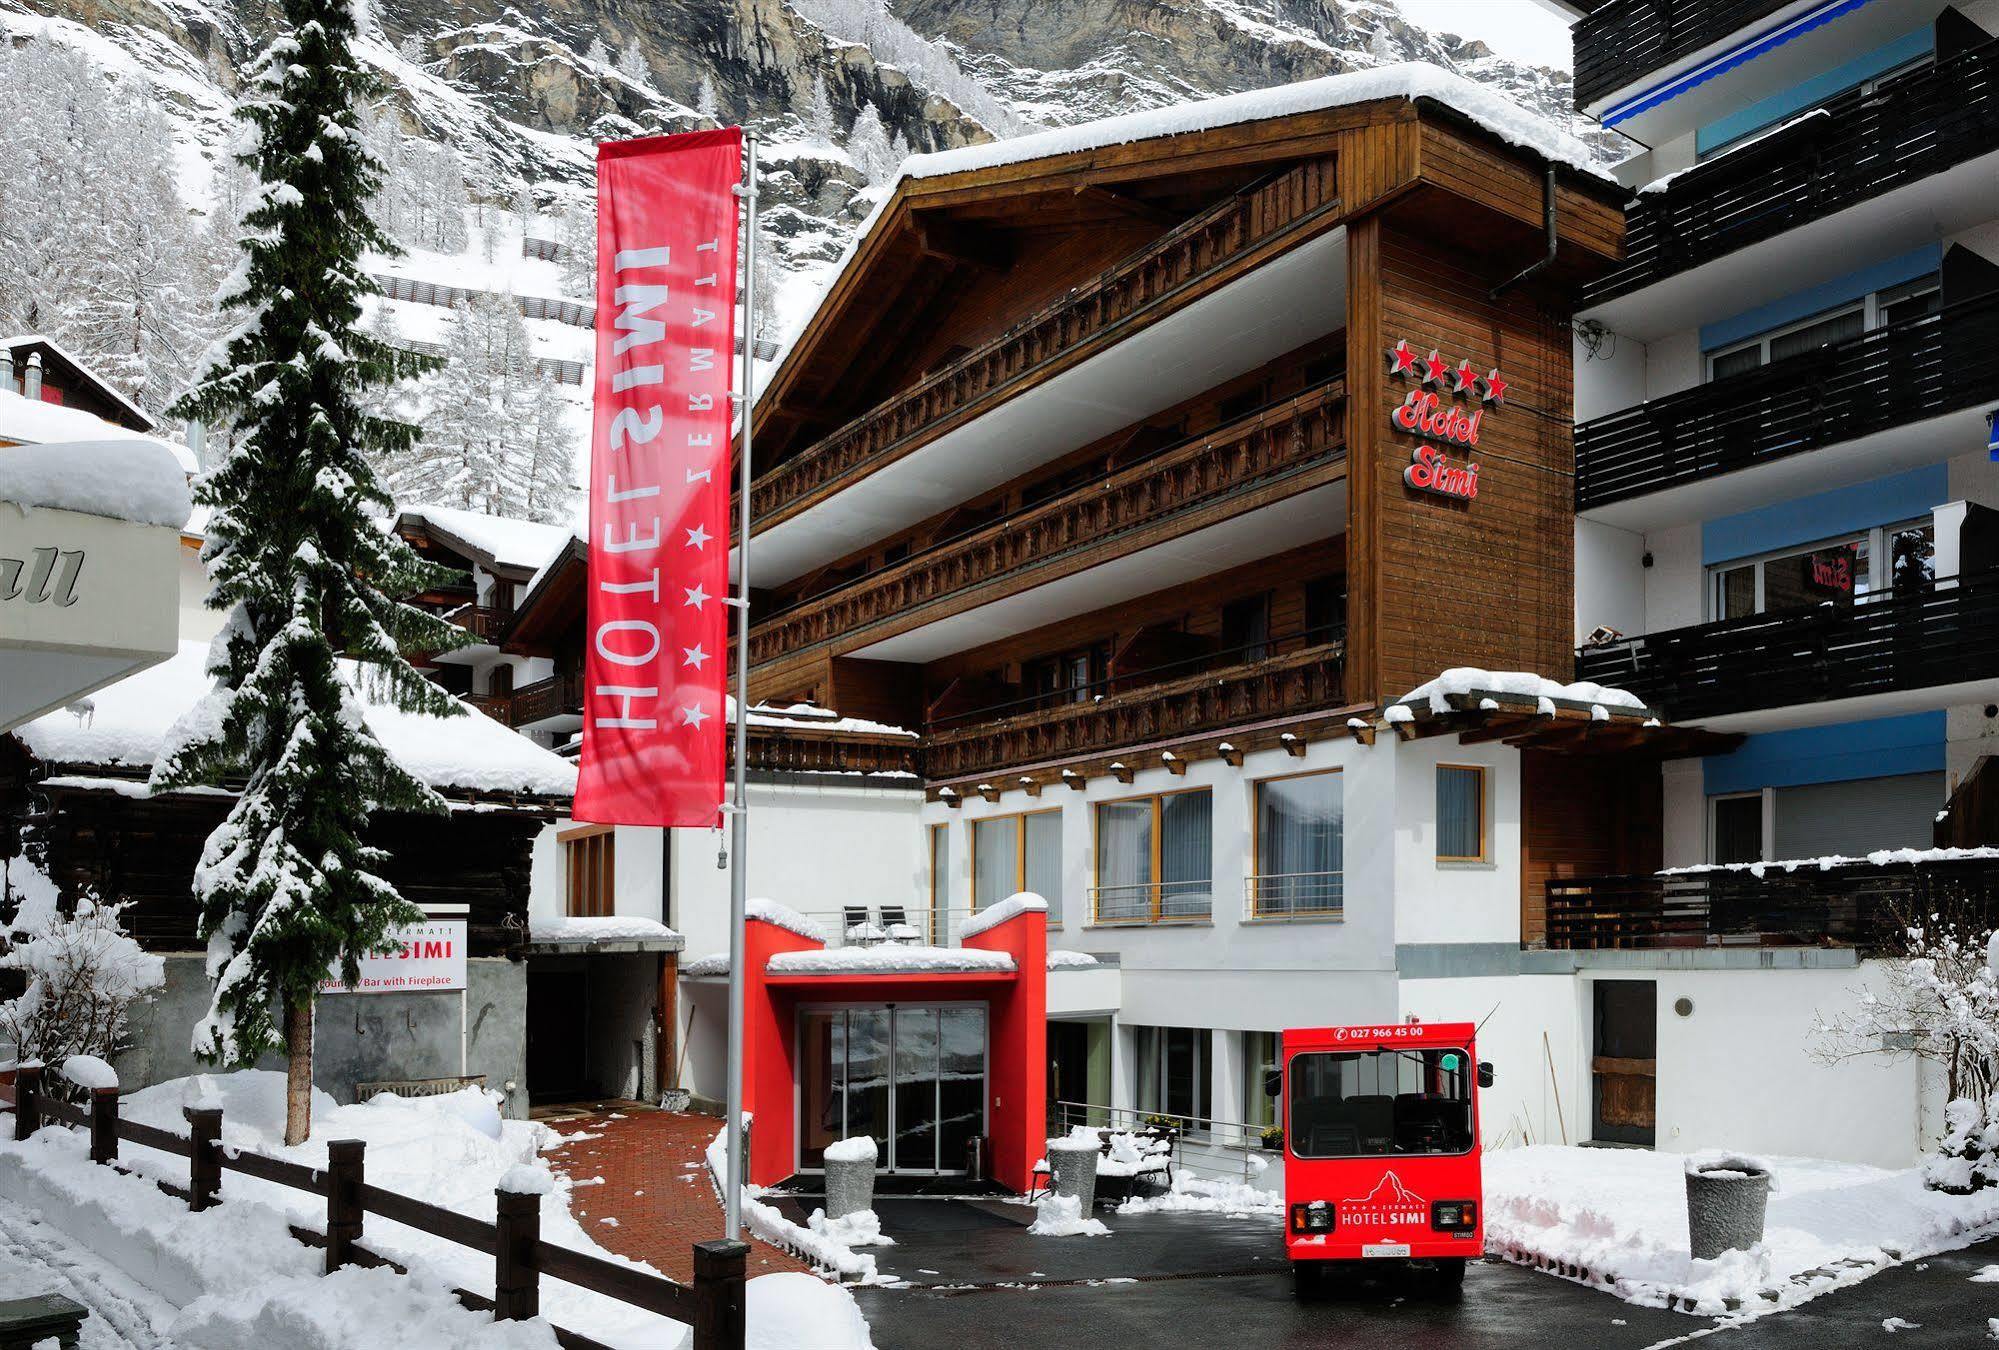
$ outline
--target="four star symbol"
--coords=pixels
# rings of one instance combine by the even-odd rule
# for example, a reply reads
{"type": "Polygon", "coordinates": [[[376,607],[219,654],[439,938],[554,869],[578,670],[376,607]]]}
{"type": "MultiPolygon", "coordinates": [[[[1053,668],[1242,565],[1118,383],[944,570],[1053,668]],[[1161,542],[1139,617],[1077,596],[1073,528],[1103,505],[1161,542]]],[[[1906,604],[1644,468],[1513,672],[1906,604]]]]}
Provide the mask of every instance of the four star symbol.
{"type": "Polygon", "coordinates": [[[1479,377],[1468,358],[1462,359],[1453,369],[1437,348],[1420,357],[1404,337],[1387,351],[1390,376],[1413,374],[1425,385],[1449,383],[1454,394],[1474,393],[1489,404],[1502,405],[1509,386],[1496,367],[1479,377]]]}

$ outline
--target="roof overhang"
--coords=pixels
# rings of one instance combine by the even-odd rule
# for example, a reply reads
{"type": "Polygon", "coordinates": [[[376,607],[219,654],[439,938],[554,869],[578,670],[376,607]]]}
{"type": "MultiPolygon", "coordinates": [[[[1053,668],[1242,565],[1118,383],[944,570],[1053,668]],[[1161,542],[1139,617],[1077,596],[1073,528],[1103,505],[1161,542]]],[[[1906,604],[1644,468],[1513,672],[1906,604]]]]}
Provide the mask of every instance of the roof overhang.
{"type": "Polygon", "coordinates": [[[1408,710],[1408,718],[1391,720],[1385,713],[1379,723],[1367,724],[1370,734],[1385,728],[1403,741],[1455,734],[1463,745],[1498,741],[1514,748],[1587,755],[1619,754],[1658,759],[1694,757],[1728,753],[1741,744],[1743,735],[1664,723],[1650,709],[1608,706],[1564,699],[1541,699],[1503,691],[1475,689],[1441,696],[1446,706],[1441,712],[1426,700],[1390,705],[1408,710]]]}

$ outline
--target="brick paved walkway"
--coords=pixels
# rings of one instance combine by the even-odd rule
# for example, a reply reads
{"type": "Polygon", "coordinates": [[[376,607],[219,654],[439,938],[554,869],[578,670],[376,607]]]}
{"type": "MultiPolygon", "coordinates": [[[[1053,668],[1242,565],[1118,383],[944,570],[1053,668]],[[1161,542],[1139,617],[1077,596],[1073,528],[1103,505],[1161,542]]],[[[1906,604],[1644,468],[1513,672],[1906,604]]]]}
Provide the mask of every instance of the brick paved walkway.
{"type": "MultiPolygon", "coordinates": [[[[572,1208],[582,1226],[607,1248],[622,1255],[647,1262],[669,1277],[684,1282],[692,1279],[692,1243],[721,1237],[722,1208],[703,1161],[706,1147],[721,1126],[717,1118],[665,1112],[631,1104],[584,1116],[545,1121],[564,1136],[595,1135],[565,1144],[546,1155],[554,1169],[573,1180],[572,1208]],[[582,1184],[600,1176],[602,1184],[582,1184]]],[[[810,1269],[791,1254],[751,1239],[748,1275],[810,1269]]]]}

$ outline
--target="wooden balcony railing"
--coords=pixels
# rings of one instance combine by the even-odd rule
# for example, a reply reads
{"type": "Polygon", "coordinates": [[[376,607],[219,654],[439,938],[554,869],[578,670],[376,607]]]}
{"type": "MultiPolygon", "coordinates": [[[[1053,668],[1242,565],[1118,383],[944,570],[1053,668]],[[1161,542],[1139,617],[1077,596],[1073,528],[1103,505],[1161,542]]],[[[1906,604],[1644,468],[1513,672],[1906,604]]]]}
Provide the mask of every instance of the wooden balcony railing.
{"type": "Polygon", "coordinates": [[[1582,650],[1577,663],[1579,678],[1626,689],[1675,722],[1743,712],[1932,687],[1999,676],[1999,572],[1989,572],[1865,598],[1857,603],[1781,611],[1658,632],[1582,650]]]}
{"type": "Polygon", "coordinates": [[[1581,423],[1575,433],[1577,510],[1589,510],[1989,402],[1999,395],[1999,293],[1948,304],[1939,311],[1581,423]]]}
{"type": "Polygon", "coordinates": [[[997,579],[1082,552],[1101,550],[1119,537],[1270,485],[1344,453],[1344,386],[1339,379],[1201,436],[1140,463],[937,545],[883,570],[767,618],[751,633],[752,664],[760,664],[862,629],[997,579]]]}
{"type": "Polygon", "coordinates": [[[763,474],[752,486],[753,517],[758,524],[835,481],[870,470],[927,438],[998,403],[1025,380],[1074,363],[1169,311],[1180,297],[1256,249],[1338,211],[1331,165],[1314,161],[1256,183],[1185,222],[1009,330],[931,374],[763,474]]]}
{"type": "Polygon", "coordinates": [[[1898,936],[1896,915],[1927,915],[1965,904],[1987,915],[1999,915],[1999,859],[1946,858],[1919,862],[1875,862],[1859,860],[1822,867],[1817,860],[1762,864],[1759,875],[1745,868],[1552,880],[1546,884],[1547,946],[1578,950],[1798,946],[1892,949],[1898,936]]]}
{"type": "Polygon", "coordinates": [[[876,737],[791,735],[752,725],[748,739],[747,768],[753,771],[786,772],[833,772],[916,777],[920,767],[917,741],[909,737],[876,737]]]}
{"type": "Polygon", "coordinates": [[[1990,152],[1999,148],[1999,43],[1988,43],[1924,69],[1901,75],[1875,89],[1845,93],[1782,130],[1675,177],[1663,190],[1639,194],[1628,207],[1625,263],[1585,288],[1577,303],[1586,309],[1990,152]]]}
{"type": "Polygon", "coordinates": [[[513,727],[518,728],[566,714],[580,715],[583,699],[583,677],[578,673],[557,675],[519,687],[509,695],[493,696],[488,700],[504,709],[504,715],[498,712],[492,714],[513,727]]]}
{"type": "Polygon", "coordinates": [[[929,731],[924,756],[927,777],[933,781],[960,778],[1010,767],[1113,752],[1130,746],[1226,728],[1287,714],[1338,706],[1343,700],[1344,642],[1330,642],[1259,661],[1203,671],[1081,703],[1066,703],[973,721],[963,717],[929,731]]]}
{"type": "Polygon", "coordinates": [[[1575,99],[1579,108],[1783,8],[1790,0],[1611,0],[1577,22],[1572,29],[1575,99]]]}

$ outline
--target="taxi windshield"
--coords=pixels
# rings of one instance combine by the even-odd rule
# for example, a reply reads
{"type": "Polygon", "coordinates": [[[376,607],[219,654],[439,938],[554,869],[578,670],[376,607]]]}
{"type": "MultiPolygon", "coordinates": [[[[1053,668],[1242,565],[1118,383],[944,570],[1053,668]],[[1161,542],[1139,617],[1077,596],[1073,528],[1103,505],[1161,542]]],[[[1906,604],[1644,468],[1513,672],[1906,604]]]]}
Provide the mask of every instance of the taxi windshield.
{"type": "Polygon", "coordinates": [[[1472,1148],[1471,1060],[1462,1048],[1438,1048],[1302,1053],[1293,1057],[1289,1066],[1287,1143],[1295,1157],[1318,1158],[1463,1154],[1472,1148]]]}

